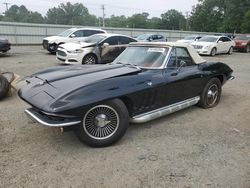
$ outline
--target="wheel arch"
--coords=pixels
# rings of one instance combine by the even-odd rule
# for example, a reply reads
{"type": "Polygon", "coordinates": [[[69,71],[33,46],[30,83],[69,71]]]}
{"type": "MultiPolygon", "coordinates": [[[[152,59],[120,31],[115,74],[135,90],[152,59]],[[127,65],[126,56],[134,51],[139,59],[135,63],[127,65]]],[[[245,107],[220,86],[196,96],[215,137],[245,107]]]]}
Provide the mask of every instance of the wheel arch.
{"type": "Polygon", "coordinates": [[[125,105],[128,111],[130,117],[131,115],[132,117],[133,109],[133,102],[130,98],[126,96],[122,96],[122,97],[117,98],[120,99],[125,105]]]}

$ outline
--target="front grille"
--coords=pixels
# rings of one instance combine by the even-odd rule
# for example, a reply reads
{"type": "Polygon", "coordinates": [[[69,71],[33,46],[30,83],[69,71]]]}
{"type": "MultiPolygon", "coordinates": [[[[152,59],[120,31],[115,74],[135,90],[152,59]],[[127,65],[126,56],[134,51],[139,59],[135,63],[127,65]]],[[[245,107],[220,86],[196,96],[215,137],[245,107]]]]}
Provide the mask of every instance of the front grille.
{"type": "Polygon", "coordinates": [[[68,55],[64,52],[59,50],[57,50],[57,54],[60,56],[66,57],[68,55]]]}
{"type": "Polygon", "coordinates": [[[46,49],[48,48],[48,40],[43,40],[43,48],[46,49]]]}
{"type": "Polygon", "coordinates": [[[196,49],[202,49],[203,46],[199,45],[191,45],[196,49]]]}

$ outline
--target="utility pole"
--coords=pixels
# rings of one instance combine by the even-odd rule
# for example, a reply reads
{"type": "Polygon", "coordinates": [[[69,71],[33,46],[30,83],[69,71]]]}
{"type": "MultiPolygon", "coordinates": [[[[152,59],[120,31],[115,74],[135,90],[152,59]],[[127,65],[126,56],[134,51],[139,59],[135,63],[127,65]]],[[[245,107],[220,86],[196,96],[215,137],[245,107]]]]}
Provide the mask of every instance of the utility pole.
{"type": "Polygon", "coordinates": [[[3,5],[4,3],[6,7],[6,11],[8,11],[8,5],[11,3],[4,2],[3,5]]]}
{"type": "Polygon", "coordinates": [[[103,12],[102,19],[103,23],[103,27],[105,27],[105,5],[101,5],[101,8],[103,12]]]}

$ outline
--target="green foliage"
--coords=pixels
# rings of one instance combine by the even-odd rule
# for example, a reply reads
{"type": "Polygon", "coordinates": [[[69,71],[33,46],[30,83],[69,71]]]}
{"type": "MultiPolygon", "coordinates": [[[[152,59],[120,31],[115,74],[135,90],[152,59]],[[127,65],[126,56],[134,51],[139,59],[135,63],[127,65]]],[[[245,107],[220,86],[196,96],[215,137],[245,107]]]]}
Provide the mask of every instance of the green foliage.
{"type": "Polygon", "coordinates": [[[128,27],[133,28],[148,28],[148,18],[149,14],[145,12],[144,12],[140,14],[135,14],[130,17],[129,16],[127,20],[128,26],[128,27]]]}
{"type": "Polygon", "coordinates": [[[28,11],[26,7],[22,5],[20,7],[16,5],[12,5],[9,10],[5,12],[5,16],[2,19],[2,21],[10,21],[21,22],[38,23],[43,23],[44,21],[44,19],[40,13],[36,12],[28,11]]]}
{"type": "Polygon", "coordinates": [[[244,18],[245,13],[250,9],[250,0],[199,0],[199,3],[193,8],[190,19],[191,25],[192,30],[200,31],[215,32],[225,32],[229,33],[236,32],[241,32],[241,29],[242,21],[244,18]]]}
{"type": "Polygon", "coordinates": [[[93,26],[97,25],[98,21],[96,17],[94,15],[90,15],[87,8],[82,5],[84,4],[78,3],[72,4],[69,2],[68,2],[65,4],[61,3],[57,8],[55,7],[48,10],[46,17],[46,22],[52,24],[57,24],[76,25],[88,25],[93,26]]]}
{"type": "Polygon", "coordinates": [[[250,10],[246,12],[244,16],[244,18],[242,22],[241,28],[243,33],[250,33],[250,10]]]}
{"type": "Polygon", "coordinates": [[[120,16],[111,15],[111,17],[106,19],[105,22],[106,22],[106,26],[111,27],[128,27],[128,23],[127,19],[124,15],[120,16]]]}
{"type": "Polygon", "coordinates": [[[177,11],[177,10],[172,9],[163,14],[161,14],[161,20],[159,25],[160,27],[160,29],[165,29],[180,30],[184,30],[186,26],[186,20],[182,13],[177,11]]]}

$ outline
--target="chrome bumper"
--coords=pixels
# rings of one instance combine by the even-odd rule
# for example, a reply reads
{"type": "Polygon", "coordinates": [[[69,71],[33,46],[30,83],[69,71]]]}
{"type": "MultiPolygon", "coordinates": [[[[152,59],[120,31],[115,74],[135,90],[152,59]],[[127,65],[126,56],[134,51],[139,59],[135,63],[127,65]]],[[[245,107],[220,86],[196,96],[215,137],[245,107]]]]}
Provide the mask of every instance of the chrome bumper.
{"type": "Polygon", "coordinates": [[[232,80],[236,78],[234,76],[230,76],[226,79],[228,80],[232,80]]]}
{"type": "Polygon", "coordinates": [[[25,109],[25,113],[34,121],[46,126],[53,127],[62,127],[74,125],[78,124],[82,121],[81,120],[77,119],[64,119],[58,120],[60,119],[54,120],[49,118],[48,115],[43,115],[31,108],[27,109],[25,109]]]}

